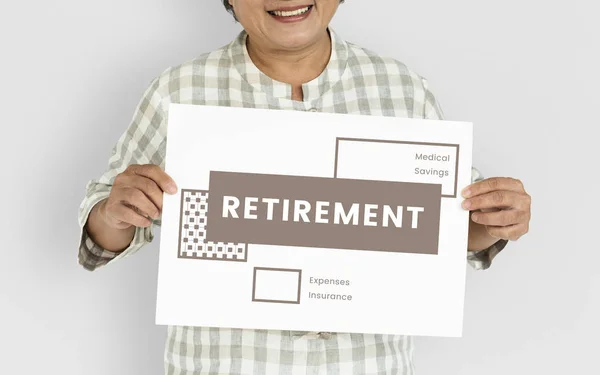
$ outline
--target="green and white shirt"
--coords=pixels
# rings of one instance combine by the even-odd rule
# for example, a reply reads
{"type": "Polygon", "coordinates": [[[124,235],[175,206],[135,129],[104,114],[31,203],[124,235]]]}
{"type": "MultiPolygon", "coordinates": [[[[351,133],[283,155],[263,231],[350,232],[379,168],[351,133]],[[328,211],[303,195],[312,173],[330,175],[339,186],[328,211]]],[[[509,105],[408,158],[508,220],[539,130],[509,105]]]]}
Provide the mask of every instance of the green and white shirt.
{"type": "MultiPolygon", "coordinates": [[[[292,101],[292,85],[273,80],[258,69],[250,58],[246,46],[247,34],[243,31],[230,44],[166,70],[153,80],[144,93],[129,125],[114,147],[105,172],[97,179],[89,182],[79,212],[81,231],[78,261],[86,269],[91,271],[133,254],[153,240],[153,227],[136,229],[134,239],[124,252],[114,253],[101,248],[91,240],[84,227],[93,206],[109,196],[114,178],[131,164],[156,164],[164,169],[167,117],[170,103],[257,108],[432,119],[444,119],[441,107],[429,89],[426,80],[399,61],[381,56],[343,40],[330,28],[332,47],[330,60],[324,71],[315,79],[302,85],[303,101],[292,101]]],[[[414,374],[413,339],[409,336],[366,334],[258,330],[171,326],[168,331],[164,360],[166,374],[182,375],[201,374],[397,374],[403,375],[414,374]]],[[[487,269],[496,255],[505,247],[507,241],[500,241],[488,249],[475,253],[465,251],[468,262],[474,269],[487,269]]],[[[477,169],[472,168],[472,181],[482,179],[477,169]]],[[[160,218],[153,223],[160,226],[160,218]]]]}

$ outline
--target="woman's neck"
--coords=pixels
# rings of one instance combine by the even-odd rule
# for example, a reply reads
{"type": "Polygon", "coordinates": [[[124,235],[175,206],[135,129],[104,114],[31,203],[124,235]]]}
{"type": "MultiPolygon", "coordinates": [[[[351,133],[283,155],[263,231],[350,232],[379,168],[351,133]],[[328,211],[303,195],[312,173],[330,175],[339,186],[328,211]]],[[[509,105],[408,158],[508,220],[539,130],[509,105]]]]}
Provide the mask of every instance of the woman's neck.
{"type": "Polygon", "coordinates": [[[248,52],[253,62],[263,73],[275,80],[292,85],[293,96],[292,99],[297,100],[302,100],[302,92],[301,85],[314,79],[322,73],[329,61],[331,53],[331,42],[328,31],[325,31],[324,35],[315,43],[302,49],[293,51],[289,51],[278,49],[271,49],[267,47],[253,43],[252,39],[248,36],[247,43],[248,52]]]}

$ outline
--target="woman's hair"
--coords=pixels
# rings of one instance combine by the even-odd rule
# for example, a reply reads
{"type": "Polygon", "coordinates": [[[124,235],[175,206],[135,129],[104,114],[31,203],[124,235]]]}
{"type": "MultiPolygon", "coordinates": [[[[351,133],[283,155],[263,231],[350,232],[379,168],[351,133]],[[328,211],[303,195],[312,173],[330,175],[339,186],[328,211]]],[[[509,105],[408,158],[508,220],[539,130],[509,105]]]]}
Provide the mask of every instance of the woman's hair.
{"type": "MultiPolygon", "coordinates": [[[[230,5],[228,0],[222,0],[223,4],[227,11],[231,13],[237,21],[237,17],[236,19],[235,14],[232,6],[230,5]]],[[[344,1],[345,0],[340,0],[340,3],[343,3],[344,1]]]]}

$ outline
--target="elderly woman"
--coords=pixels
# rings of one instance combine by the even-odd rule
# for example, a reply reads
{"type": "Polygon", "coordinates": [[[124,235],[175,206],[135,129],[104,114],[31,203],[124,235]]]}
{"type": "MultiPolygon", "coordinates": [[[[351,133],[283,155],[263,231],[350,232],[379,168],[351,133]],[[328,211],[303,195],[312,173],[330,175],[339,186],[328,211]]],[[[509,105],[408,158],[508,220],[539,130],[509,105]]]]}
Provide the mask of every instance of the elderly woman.
{"type": "MultiPolygon", "coordinates": [[[[79,259],[85,269],[92,270],[134,253],[153,240],[152,224],[159,224],[163,193],[174,194],[177,190],[176,182],[163,172],[169,103],[246,107],[434,119],[442,119],[442,112],[425,79],[394,59],[384,57],[345,41],[328,26],[341,0],[224,0],[224,5],[243,26],[243,31],[226,46],[165,70],[152,81],[136,109],[131,123],[114,148],[108,168],[98,181],[90,181],[79,213],[82,230],[79,259]]],[[[165,352],[165,371],[169,374],[317,374],[414,374],[412,337],[389,335],[251,330],[169,326],[165,352]]],[[[464,209],[472,211],[468,245],[464,255],[475,269],[486,269],[509,240],[515,240],[528,231],[530,198],[520,181],[510,178],[481,179],[474,168],[474,184],[463,191],[464,209]]]]}

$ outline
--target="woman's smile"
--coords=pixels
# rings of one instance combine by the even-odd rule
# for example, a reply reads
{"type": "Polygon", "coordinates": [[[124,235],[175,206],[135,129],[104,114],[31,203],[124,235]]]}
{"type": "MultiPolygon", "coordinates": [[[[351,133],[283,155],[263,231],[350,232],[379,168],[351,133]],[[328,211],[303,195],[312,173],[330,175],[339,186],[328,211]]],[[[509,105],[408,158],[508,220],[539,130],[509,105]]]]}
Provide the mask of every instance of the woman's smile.
{"type": "Polygon", "coordinates": [[[280,22],[287,22],[285,23],[294,22],[298,22],[303,20],[309,17],[313,8],[313,5],[303,5],[305,6],[300,6],[284,8],[280,8],[273,10],[267,11],[274,19],[280,22]]]}

